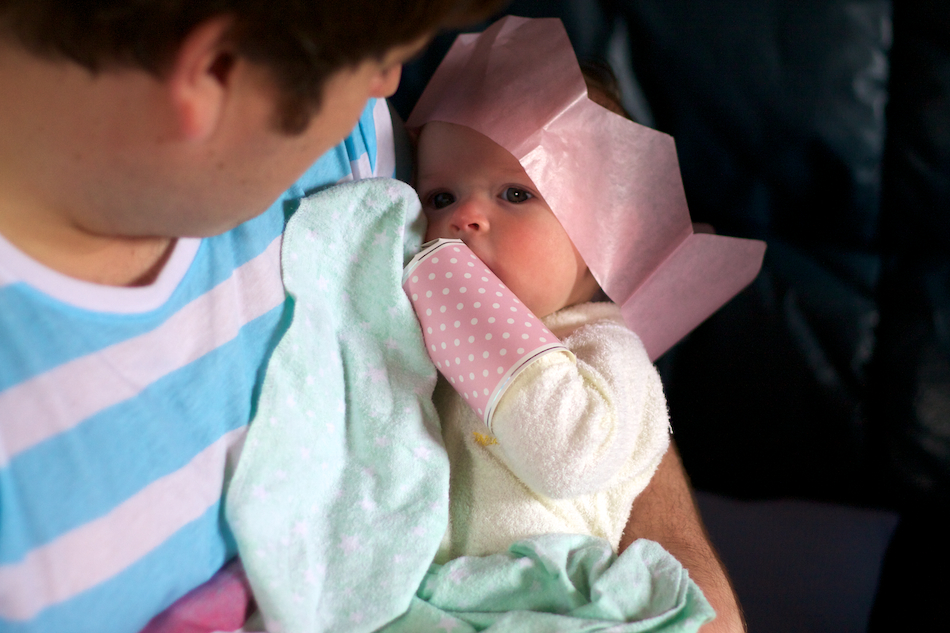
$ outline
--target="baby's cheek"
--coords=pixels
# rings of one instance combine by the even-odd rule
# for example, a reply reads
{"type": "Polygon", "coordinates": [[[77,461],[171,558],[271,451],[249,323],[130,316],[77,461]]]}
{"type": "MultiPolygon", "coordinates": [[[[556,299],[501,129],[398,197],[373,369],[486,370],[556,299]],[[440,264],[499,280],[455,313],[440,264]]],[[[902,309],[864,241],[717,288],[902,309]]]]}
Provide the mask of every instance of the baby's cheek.
{"type": "Polygon", "coordinates": [[[427,220],[427,226],[425,234],[425,242],[439,238],[448,238],[453,237],[446,231],[443,223],[426,218],[427,220]]]}
{"type": "Polygon", "coordinates": [[[425,225],[424,240],[425,242],[429,241],[433,239],[430,235],[433,231],[433,224],[430,220],[427,214],[423,211],[422,216],[425,225]]]}

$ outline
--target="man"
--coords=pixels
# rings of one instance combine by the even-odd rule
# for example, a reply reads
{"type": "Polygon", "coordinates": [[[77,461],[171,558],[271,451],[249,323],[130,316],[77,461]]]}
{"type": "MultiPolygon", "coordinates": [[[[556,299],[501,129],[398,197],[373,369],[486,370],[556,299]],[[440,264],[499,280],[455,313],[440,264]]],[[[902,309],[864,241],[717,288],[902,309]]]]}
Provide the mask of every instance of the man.
{"type": "Polygon", "coordinates": [[[236,553],[221,514],[221,495],[240,450],[267,358],[279,336],[284,299],[279,266],[280,233],[296,199],[317,188],[351,177],[392,174],[391,152],[383,148],[392,131],[384,104],[367,100],[389,96],[398,82],[401,63],[421,48],[435,29],[485,15],[497,2],[446,0],[327,2],[72,2],[0,0],[0,618],[0,629],[21,631],[136,631],[180,596],[206,580],[236,553]]]}

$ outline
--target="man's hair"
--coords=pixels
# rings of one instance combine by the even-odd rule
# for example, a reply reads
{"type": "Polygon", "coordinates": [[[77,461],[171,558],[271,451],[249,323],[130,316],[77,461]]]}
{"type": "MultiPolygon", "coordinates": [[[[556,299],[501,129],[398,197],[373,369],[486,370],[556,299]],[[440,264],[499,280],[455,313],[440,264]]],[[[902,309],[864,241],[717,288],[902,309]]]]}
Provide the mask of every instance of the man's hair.
{"type": "Polygon", "coordinates": [[[500,0],[0,0],[0,36],[16,41],[31,53],[48,58],[73,60],[93,72],[113,66],[138,67],[160,76],[167,70],[185,37],[202,22],[217,15],[229,15],[234,21],[228,37],[238,55],[269,68],[279,94],[277,112],[279,128],[288,133],[301,132],[320,106],[324,81],[335,72],[370,58],[382,59],[390,48],[416,40],[440,28],[460,26],[486,17],[505,3],[500,0]]]}

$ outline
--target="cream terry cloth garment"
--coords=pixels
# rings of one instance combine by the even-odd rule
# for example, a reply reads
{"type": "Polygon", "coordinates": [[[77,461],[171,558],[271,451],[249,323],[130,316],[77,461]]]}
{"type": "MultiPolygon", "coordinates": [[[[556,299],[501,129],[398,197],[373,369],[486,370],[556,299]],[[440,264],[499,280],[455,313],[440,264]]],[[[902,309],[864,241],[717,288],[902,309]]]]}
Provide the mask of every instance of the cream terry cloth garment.
{"type": "Polygon", "coordinates": [[[660,378],[638,337],[623,324],[619,308],[611,303],[589,303],[566,308],[542,320],[576,357],[576,362],[564,353],[547,354],[520,374],[500,402],[493,421],[493,435],[450,385],[440,379],[434,398],[442,421],[442,432],[450,461],[450,522],[436,562],[467,555],[484,555],[504,551],[516,540],[540,534],[561,533],[586,534],[607,539],[616,552],[634,498],[645,488],[669,445],[669,422],[660,378]]]}

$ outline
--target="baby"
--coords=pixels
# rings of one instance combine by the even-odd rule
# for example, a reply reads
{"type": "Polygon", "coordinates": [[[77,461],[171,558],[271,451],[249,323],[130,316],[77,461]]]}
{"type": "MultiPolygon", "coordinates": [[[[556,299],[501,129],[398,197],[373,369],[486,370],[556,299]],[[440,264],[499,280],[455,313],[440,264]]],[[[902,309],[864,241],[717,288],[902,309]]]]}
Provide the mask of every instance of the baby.
{"type": "MultiPolygon", "coordinates": [[[[460,238],[560,340],[574,354],[552,353],[540,357],[517,376],[498,403],[490,435],[483,421],[443,378],[434,395],[450,460],[450,524],[436,561],[503,551],[519,539],[546,533],[587,534],[607,539],[616,553],[634,498],[644,489],[669,445],[669,425],[660,379],[638,337],[626,327],[616,304],[591,301],[602,294],[590,270],[519,161],[508,151],[480,133],[461,125],[437,121],[425,124],[418,137],[416,185],[428,223],[426,239],[460,238]]],[[[618,107],[592,86],[591,97],[601,103],[618,107]]]]}

